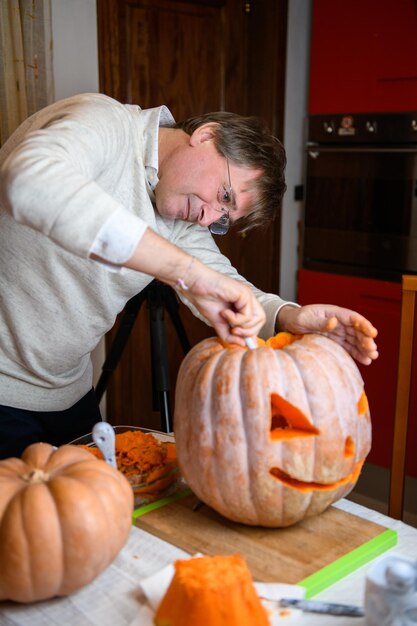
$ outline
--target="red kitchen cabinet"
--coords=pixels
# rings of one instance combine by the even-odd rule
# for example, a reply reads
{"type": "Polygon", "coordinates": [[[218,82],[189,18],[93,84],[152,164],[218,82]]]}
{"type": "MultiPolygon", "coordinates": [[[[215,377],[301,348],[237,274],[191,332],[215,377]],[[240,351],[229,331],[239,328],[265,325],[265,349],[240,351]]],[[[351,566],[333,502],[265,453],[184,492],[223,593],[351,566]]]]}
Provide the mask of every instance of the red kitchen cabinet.
{"type": "Polygon", "coordinates": [[[313,0],[311,40],[309,114],[375,112],[395,112],[417,110],[417,3],[413,0],[352,0],[348,3],[341,0],[313,0]]]}
{"type": "MultiPolygon", "coordinates": [[[[331,303],[350,308],[362,314],[370,320],[378,330],[377,340],[380,357],[369,366],[358,366],[365,382],[365,388],[369,402],[373,427],[373,445],[368,461],[384,467],[390,467],[392,448],[398,361],[401,300],[401,287],[399,283],[319,272],[301,269],[298,274],[298,301],[301,305],[316,303],[331,303]]],[[[409,443],[406,470],[408,475],[417,476],[417,456],[415,452],[417,437],[417,378],[413,374],[412,393],[409,418],[411,420],[408,439],[409,443]]],[[[417,373],[417,349],[414,349],[414,372],[417,373]]]]}

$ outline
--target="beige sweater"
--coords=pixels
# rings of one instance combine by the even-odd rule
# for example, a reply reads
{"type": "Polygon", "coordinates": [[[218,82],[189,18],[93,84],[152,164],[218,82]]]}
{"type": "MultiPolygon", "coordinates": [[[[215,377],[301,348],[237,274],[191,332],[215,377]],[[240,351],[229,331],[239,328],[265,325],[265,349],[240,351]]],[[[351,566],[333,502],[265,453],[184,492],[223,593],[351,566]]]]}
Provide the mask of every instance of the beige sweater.
{"type": "MultiPolygon", "coordinates": [[[[146,136],[156,132],[158,128],[145,128],[140,107],[121,104],[102,94],[83,94],[56,103],[37,113],[22,124],[0,151],[0,404],[42,411],[66,409],[80,399],[92,386],[91,353],[106,332],[113,326],[116,316],[131,297],[140,291],[152,280],[150,276],[124,268],[115,273],[88,258],[89,251],[101,228],[116,211],[127,211],[140,231],[148,226],[164,237],[217,270],[242,280],[230,263],[219,251],[208,229],[179,220],[167,220],[156,213],[148,194],[143,156],[146,136]]],[[[262,332],[265,337],[273,334],[276,310],[284,302],[277,296],[255,290],[267,313],[268,321],[262,332]]]]}

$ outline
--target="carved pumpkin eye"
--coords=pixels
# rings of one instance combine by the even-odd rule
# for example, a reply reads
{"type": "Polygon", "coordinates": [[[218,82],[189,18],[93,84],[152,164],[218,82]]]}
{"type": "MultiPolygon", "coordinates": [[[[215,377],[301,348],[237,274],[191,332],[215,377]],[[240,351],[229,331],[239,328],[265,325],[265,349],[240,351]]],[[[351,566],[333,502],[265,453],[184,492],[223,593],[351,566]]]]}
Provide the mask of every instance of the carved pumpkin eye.
{"type": "Polygon", "coordinates": [[[318,429],[313,426],[299,409],[277,394],[271,393],[271,439],[276,440],[282,440],[297,437],[306,437],[317,436],[319,433],[318,429]]]}
{"type": "Polygon", "coordinates": [[[270,526],[286,526],[325,509],[332,503],[348,494],[355,484],[371,444],[371,426],[368,404],[359,370],[347,352],[332,340],[320,335],[293,336],[283,333],[254,350],[224,346],[216,339],[208,339],[195,346],[184,359],[178,375],[174,424],[179,465],[186,481],[200,499],[229,519],[248,524],[270,526]]]}

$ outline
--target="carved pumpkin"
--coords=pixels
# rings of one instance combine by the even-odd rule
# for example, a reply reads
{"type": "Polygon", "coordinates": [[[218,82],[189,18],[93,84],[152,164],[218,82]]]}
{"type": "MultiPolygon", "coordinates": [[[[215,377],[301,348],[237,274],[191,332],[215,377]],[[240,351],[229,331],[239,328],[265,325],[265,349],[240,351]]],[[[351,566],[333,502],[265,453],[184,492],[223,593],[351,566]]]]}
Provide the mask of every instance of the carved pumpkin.
{"type": "Polygon", "coordinates": [[[355,485],[371,443],[371,426],[369,410],[361,376],[355,363],[345,350],[332,340],[320,335],[292,336],[285,332],[254,350],[223,345],[215,338],[204,340],[189,352],[182,363],[177,380],[174,423],[178,460],[182,474],[195,494],[204,502],[229,519],[247,524],[274,527],[288,526],[308,516],[320,513],[332,503],[347,495],[355,485]]]}
{"type": "Polygon", "coordinates": [[[46,443],[37,443],[27,447],[21,458],[11,458],[0,461],[0,600],[7,599],[25,603],[69,594],[89,583],[111,563],[126,541],[130,532],[133,503],[133,494],[130,484],[122,474],[103,461],[98,460],[85,450],[69,445],[57,449],[46,443]]]}

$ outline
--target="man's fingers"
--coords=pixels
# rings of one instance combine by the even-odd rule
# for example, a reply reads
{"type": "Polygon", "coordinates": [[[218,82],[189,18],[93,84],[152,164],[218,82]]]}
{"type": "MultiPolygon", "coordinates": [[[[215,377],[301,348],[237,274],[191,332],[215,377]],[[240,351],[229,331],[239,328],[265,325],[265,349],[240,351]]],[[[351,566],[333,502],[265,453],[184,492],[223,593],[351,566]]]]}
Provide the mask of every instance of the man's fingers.
{"type": "Polygon", "coordinates": [[[240,336],[245,336],[257,335],[265,322],[265,316],[263,310],[260,312],[251,312],[247,314],[238,313],[228,310],[224,310],[222,315],[229,325],[233,335],[240,336]]]}
{"type": "Polygon", "coordinates": [[[332,316],[331,318],[327,320],[323,330],[325,332],[330,332],[334,330],[338,325],[339,324],[338,320],[336,316],[332,316]]]}
{"type": "Polygon", "coordinates": [[[232,330],[229,324],[224,324],[220,323],[214,325],[214,329],[221,340],[226,343],[234,343],[243,347],[246,345],[243,338],[238,335],[232,334],[232,330]]]}

